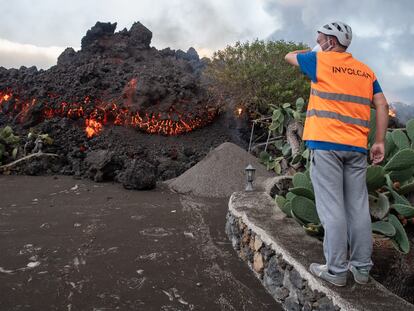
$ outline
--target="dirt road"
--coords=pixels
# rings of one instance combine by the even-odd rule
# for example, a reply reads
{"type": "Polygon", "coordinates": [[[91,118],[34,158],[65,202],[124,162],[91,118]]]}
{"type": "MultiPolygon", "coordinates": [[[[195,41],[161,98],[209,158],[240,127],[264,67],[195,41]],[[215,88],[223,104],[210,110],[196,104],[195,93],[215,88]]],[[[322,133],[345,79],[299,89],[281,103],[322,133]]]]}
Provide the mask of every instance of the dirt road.
{"type": "Polygon", "coordinates": [[[214,310],[281,310],[243,262],[238,259],[224,232],[225,217],[227,210],[227,200],[198,198],[174,194],[163,188],[144,192],[124,190],[120,184],[99,184],[86,180],[79,180],[63,176],[51,177],[0,176],[0,310],[214,310]]]}

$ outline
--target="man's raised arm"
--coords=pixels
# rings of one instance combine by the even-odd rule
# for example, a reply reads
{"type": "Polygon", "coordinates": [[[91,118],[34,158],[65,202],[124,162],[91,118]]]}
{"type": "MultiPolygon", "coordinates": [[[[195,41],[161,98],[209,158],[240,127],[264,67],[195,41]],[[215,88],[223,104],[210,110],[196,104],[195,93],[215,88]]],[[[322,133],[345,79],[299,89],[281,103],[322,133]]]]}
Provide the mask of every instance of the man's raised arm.
{"type": "Polygon", "coordinates": [[[297,54],[309,52],[310,50],[308,49],[304,49],[306,50],[300,50],[289,52],[285,57],[285,61],[286,61],[290,64],[295,66],[299,66],[297,59],[297,54]]]}
{"type": "Polygon", "coordinates": [[[389,109],[387,101],[383,93],[382,92],[374,94],[373,98],[373,102],[376,109],[376,131],[375,142],[371,148],[370,157],[374,164],[378,164],[383,161],[385,152],[385,137],[388,125],[388,117],[389,109]]]}

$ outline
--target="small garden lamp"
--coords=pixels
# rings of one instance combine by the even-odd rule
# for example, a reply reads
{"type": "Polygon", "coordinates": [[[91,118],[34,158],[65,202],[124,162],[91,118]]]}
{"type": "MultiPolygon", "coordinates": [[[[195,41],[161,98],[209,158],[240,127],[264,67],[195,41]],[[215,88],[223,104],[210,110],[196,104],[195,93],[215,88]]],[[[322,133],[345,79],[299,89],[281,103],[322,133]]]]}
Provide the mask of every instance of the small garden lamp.
{"type": "Polygon", "coordinates": [[[253,180],[254,182],[255,172],[256,170],[250,163],[245,169],[247,181],[247,183],[245,191],[253,191],[253,180]]]}

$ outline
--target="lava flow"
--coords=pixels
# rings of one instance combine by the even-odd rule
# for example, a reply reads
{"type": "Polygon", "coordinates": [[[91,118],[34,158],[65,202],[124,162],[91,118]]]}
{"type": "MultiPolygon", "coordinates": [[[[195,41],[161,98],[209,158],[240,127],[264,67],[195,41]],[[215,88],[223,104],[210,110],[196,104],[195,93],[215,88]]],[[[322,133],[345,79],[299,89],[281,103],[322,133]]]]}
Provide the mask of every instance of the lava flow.
{"type": "Polygon", "coordinates": [[[102,129],[102,124],[99,122],[92,119],[86,119],[85,122],[85,131],[88,138],[90,138],[98,134],[102,129]]]}
{"type": "Polygon", "coordinates": [[[389,116],[392,117],[396,117],[396,113],[394,109],[390,107],[389,110],[389,116]]]}
{"type": "MultiPolygon", "coordinates": [[[[109,124],[136,127],[150,134],[177,135],[202,127],[212,121],[216,114],[216,109],[205,106],[205,111],[198,111],[196,116],[191,113],[184,115],[171,107],[168,113],[141,113],[137,111],[132,111],[129,104],[125,107],[121,107],[115,102],[106,102],[97,100],[93,101],[87,96],[82,102],[61,102],[56,105],[57,95],[49,95],[51,103],[42,103],[41,114],[41,120],[57,117],[64,117],[74,119],[84,119],[85,131],[88,139],[98,134],[102,131],[104,126],[109,124]]],[[[0,93],[0,112],[11,116],[17,114],[17,120],[22,123],[38,101],[36,99],[26,100],[22,100],[11,91],[7,90],[0,93]]]]}

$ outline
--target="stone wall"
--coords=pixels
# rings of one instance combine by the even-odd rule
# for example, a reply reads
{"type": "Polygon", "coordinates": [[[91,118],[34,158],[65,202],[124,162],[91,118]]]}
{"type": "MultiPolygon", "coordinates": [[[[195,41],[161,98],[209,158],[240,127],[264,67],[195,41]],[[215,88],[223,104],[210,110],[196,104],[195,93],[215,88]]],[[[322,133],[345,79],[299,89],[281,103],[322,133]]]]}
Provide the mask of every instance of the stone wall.
{"type": "Polygon", "coordinates": [[[231,241],[234,248],[242,260],[247,262],[249,266],[260,280],[265,288],[277,301],[281,303],[286,310],[299,311],[321,310],[326,311],[340,310],[340,307],[334,305],[331,299],[321,292],[313,290],[309,287],[307,281],[303,279],[297,270],[291,265],[285,261],[282,255],[277,253],[262,241],[259,235],[254,232],[239,218],[230,213],[227,214],[226,233],[231,241]]]}

